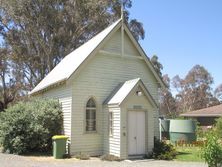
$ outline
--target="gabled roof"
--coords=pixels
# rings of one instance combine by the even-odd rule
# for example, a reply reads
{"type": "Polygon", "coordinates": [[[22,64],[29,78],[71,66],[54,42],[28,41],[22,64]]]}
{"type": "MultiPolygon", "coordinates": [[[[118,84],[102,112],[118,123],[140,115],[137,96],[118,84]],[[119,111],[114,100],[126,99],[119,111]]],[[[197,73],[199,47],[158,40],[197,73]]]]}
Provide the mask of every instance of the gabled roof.
{"type": "Polygon", "coordinates": [[[134,89],[134,88],[138,87],[138,85],[142,88],[145,95],[150,101],[153,106],[157,107],[157,105],[155,101],[144,85],[141,79],[140,78],[136,78],[138,79],[129,80],[125,82],[119,86],[117,88],[113,95],[110,96],[105,102],[105,104],[112,105],[121,105],[121,104],[126,98],[134,89]]]}
{"type": "Polygon", "coordinates": [[[222,104],[220,105],[218,105],[202,109],[188,112],[181,114],[180,115],[180,116],[189,117],[218,117],[222,116],[222,104]]]}
{"type": "Polygon", "coordinates": [[[81,64],[83,64],[87,58],[94,54],[93,53],[108,36],[122,26],[120,25],[123,24],[124,29],[129,36],[134,45],[142,56],[157,80],[162,86],[166,86],[162,80],[153,67],[149,59],[139,44],[135,39],[130,31],[127,26],[123,23],[122,19],[120,19],[114,23],[84,44],[69,54],[44,78],[29,94],[33,94],[43,90],[54,85],[65,82],[66,81],[80,68],[81,64]]]}
{"type": "Polygon", "coordinates": [[[73,51],[65,57],[63,59],[39,84],[29,93],[32,94],[41,90],[48,87],[49,86],[54,84],[68,79],[77,69],[83,62],[93,51],[105,38],[120,22],[121,24],[121,20],[120,19],[107,28],[94,37],[84,44],[80,46],[80,47],[73,51]]]}

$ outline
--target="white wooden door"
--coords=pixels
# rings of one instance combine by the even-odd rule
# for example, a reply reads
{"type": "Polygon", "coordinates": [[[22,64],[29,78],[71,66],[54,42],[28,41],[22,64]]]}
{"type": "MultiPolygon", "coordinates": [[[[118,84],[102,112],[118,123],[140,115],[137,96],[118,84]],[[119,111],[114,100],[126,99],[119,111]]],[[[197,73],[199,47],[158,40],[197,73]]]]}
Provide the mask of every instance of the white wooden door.
{"type": "Polygon", "coordinates": [[[137,135],[136,133],[137,129],[137,125],[136,116],[137,116],[136,112],[130,111],[129,110],[128,117],[128,154],[131,155],[136,155],[137,153],[137,141],[136,139],[137,135]]]}
{"type": "Polygon", "coordinates": [[[143,111],[129,111],[128,116],[128,154],[131,155],[138,155],[145,154],[145,117],[145,112],[143,111]]]}

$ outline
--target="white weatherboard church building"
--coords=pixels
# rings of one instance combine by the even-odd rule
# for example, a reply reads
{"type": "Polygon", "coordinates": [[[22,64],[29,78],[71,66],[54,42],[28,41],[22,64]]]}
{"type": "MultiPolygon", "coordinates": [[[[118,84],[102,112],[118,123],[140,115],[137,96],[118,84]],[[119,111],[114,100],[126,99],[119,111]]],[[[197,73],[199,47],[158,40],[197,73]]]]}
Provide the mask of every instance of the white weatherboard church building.
{"type": "Polygon", "coordinates": [[[97,155],[110,154],[115,155],[123,159],[136,155],[143,155],[151,152],[154,146],[154,136],[159,137],[158,110],[158,87],[164,87],[164,84],[159,76],[155,71],[149,59],[133,36],[129,29],[121,19],[120,19],[87,42],[69,54],[29,93],[33,96],[58,99],[62,105],[64,120],[64,134],[70,137],[71,143],[70,149],[71,154],[82,153],[86,153],[90,155],[97,155]]]}

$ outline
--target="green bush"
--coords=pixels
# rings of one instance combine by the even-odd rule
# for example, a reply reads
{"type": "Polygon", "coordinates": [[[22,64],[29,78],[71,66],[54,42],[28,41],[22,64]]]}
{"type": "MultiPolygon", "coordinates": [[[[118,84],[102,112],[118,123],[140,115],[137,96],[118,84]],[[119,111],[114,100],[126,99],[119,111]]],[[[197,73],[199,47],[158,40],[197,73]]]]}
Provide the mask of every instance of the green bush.
{"type": "Polygon", "coordinates": [[[206,136],[207,141],[206,142],[202,149],[202,156],[209,167],[218,167],[222,165],[222,147],[221,143],[219,139],[219,137],[215,131],[211,130],[213,131],[208,132],[206,136]]]}
{"type": "Polygon", "coordinates": [[[177,153],[174,147],[172,146],[174,145],[168,144],[155,138],[154,139],[154,146],[152,156],[154,159],[163,160],[172,160],[176,157],[177,153]]]}
{"type": "Polygon", "coordinates": [[[49,151],[52,147],[52,142],[51,137],[54,135],[61,134],[62,130],[63,120],[61,107],[58,101],[46,99],[32,99],[25,102],[21,102],[9,108],[4,112],[0,113],[0,144],[3,147],[3,151],[16,154],[22,154],[30,152],[34,152],[49,151]]]}
{"type": "Polygon", "coordinates": [[[216,127],[215,125],[216,130],[217,131],[215,131],[220,138],[222,138],[222,118],[220,118],[216,120],[216,127]]]}

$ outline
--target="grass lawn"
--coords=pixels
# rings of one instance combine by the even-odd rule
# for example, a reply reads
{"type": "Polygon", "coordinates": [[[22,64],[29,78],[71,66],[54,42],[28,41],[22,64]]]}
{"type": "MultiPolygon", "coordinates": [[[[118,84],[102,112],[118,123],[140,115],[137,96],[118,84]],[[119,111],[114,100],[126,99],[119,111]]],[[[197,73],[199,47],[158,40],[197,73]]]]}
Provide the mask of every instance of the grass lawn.
{"type": "Polygon", "coordinates": [[[176,147],[176,149],[178,153],[178,155],[177,155],[175,160],[178,161],[196,162],[204,162],[204,161],[201,157],[201,149],[198,147],[176,147]]]}

